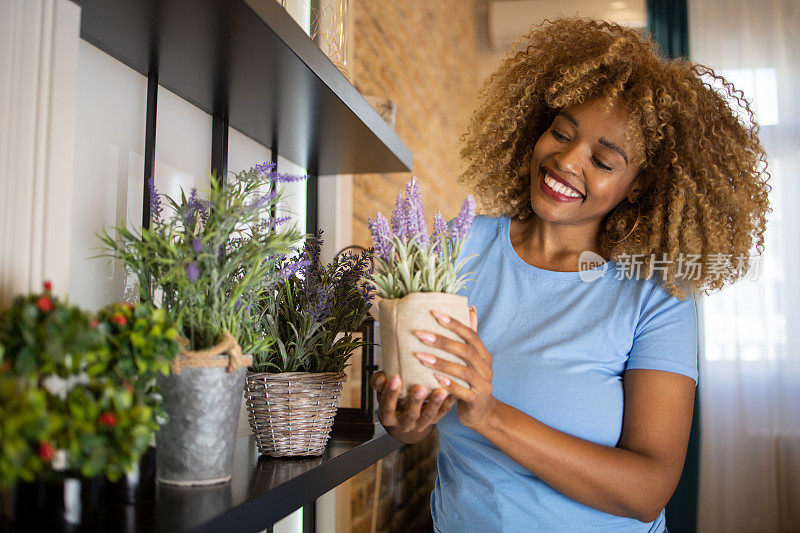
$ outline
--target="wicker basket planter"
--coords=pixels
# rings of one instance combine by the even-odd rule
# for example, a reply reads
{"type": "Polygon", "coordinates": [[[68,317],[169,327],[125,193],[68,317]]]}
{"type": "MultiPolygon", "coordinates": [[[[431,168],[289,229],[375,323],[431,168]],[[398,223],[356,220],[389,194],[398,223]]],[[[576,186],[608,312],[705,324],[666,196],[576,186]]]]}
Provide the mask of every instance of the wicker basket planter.
{"type": "Polygon", "coordinates": [[[317,456],[323,454],[337,410],[342,389],[346,376],[344,372],[336,373],[287,372],[283,373],[247,373],[245,392],[249,423],[261,454],[275,457],[292,456],[317,456]]]}

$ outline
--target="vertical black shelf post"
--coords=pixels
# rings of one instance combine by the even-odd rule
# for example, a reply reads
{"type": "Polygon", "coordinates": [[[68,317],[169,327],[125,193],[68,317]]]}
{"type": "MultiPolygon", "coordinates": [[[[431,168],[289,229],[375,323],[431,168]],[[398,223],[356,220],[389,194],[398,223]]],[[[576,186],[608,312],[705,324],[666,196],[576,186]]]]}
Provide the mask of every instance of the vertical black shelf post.
{"type": "Polygon", "coordinates": [[[307,188],[306,199],[307,197],[306,216],[306,233],[315,234],[318,229],[318,182],[317,175],[309,172],[310,176],[306,184],[307,188]]]}
{"type": "Polygon", "coordinates": [[[157,104],[158,86],[158,77],[157,73],[151,72],[148,76],[146,112],[145,137],[144,172],[142,214],[142,229],[149,229],[152,215],[150,210],[151,202],[149,182],[154,176],[156,141],[157,104]]]}
{"type": "Polygon", "coordinates": [[[313,500],[302,507],[302,523],[303,533],[316,533],[316,500],[313,500]]]}
{"type": "Polygon", "coordinates": [[[229,124],[227,118],[214,114],[212,118],[212,142],[211,165],[211,171],[217,178],[221,186],[224,187],[227,180],[228,158],[228,128],[229,124]]]}

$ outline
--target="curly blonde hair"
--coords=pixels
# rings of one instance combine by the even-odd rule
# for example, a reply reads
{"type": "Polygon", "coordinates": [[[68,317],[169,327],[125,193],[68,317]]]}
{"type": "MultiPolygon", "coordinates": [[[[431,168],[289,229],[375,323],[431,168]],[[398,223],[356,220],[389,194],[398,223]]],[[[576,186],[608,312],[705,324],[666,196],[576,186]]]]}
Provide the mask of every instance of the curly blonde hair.
{"type": "Polygon", "coordinates": [[[612,23],[579,18],[561,18],[554,21],[546,20],[516,42],[499,67],[484,83],[478,93],[479,103],[462,138],[461,155],[468,165],[459,180],[473,190],[486,214],[525,220],[534,214],[530,203],[530,156],[537,139],[545,132],[560,109],[599,97],[622,104],[629,117],[628,130],[637,152],[643,191],[634,204],[623,202],[609,213],[601,226],[600,243],[602,255],[624,264],[619,258],[643,256],[642,270],[649,278],[656,269],[662,271],[662,282],[671,295],[683,299],[688,292],[706,294],[742,277],[751,266],[750,250],[754,242],[759,255],[763,250],[770,178],[765,151],[758,138],[759,128],[744,94],[708,67],[682,59],[669,60],[661,58],[654,43],[643,38],[637,31],[612,23]],[[678,271],[680,258],[692,254],[701,274],[692,278],[678,271]],[[734,99],[746,115],[740,118],[728,102],[734,99]],[[715,79],[725,90],[717,91],[712,85],[715,79]],[[654,260],[667,268],[650,268],[654,260]]]}

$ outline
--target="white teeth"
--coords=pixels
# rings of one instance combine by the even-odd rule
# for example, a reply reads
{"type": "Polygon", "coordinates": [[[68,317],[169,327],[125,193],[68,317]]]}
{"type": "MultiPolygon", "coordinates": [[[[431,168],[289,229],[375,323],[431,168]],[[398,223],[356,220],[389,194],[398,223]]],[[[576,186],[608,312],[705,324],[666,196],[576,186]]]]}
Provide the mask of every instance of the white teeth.
{"type": "Polygon", "coordinates": [[[574,198],[579,198],[582,196],[554,179],[549,174],[545,172],[544,179],[545,182],[550,188],[563,195],[574,198]]]}

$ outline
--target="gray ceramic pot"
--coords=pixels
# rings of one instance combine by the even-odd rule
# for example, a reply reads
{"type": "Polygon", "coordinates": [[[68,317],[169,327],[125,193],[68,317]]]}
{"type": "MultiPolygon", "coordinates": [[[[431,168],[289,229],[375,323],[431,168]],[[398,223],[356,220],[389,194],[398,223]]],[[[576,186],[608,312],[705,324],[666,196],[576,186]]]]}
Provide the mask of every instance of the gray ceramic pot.
{"type": "Polygon", "coordinates": [[[186,368],[180,373],[161,378],[160,386],[169,420],[157,434],[157,477],[159,482],[174,485],[208,485],[227,482],[231,476],[235,438],[245,379],[246,368],[242,367],[229,374],[224,367],[186,368]]]}

